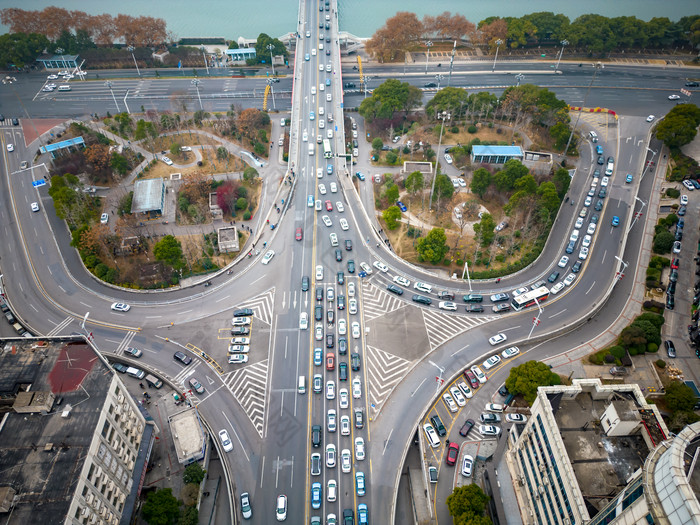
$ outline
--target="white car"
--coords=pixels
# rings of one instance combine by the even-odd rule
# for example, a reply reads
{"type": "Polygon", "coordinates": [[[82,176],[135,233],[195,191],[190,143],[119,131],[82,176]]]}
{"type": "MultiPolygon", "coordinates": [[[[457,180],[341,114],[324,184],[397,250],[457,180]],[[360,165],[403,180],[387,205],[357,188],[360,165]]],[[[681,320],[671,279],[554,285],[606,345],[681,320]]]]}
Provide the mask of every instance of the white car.
{"type": "Polygon", "coordinates": [[[649,115],[646,119],[647,122],[652,122],[655,118],[655,116],[653,115],[649,115]]]}
{"type": "Polygon", "coordinates": [[[499,364],[501,362],[501,358],[497,355],[493,355],[487,359],[481,364],[484,368],[484,369],[488,370],[499,364]]]}
{"type": "Polygon", "coordinates": [[[34,212],[38,212],[40,208],[39,209],[39,204],[36,202],[32,202],[31,205],[31,211],[34,212]]]}
{"type": "Polygon", "coordinates": [[[379,261],[375,261],[373,264],[373,266],[383,273],[386,273],[388,270],[389,269],[387,265],[379,261]]]}
{"type": "Polygon", "coordinates": [[[564,279],[563,283],[567,286],[571,285],[574,281],[576,277],[576,274],[572,273],[571,273],[564,279]]]}
{"type": "Polygon", "coordinates": [[[398,275],[393,278],[393,282],[405,287],[409,287],[410,285],[410,281],[403,277],[398,275]]]}
{"type": "Polygon", "coordinates": [[[321,183],[318,187],[319,189],[319,193],[322,195],[326,195],[327,191],[325,186],[326,185],[321,183]]]}
{"type": "Polygon", "coordinates": [[[451,395],[460,407],[462,407],[466,405],[466,400],[460,391],[458,387],[454,386],[452,386],[449,390],[451,395]]]}
{"type": "Polygon", "coordinates": [[[58,79],[58,76],[55,74],[51,74],[47,76],[48,81],[49,80],[54,80],[58,79]]]}
{"type": "Polygon", "coordinates": [[[590,206],[592,203],[592,197],[590,196],[586,196],[584,203],[585,208],[586,207],[590,207],[590,206]]]}
{"type": "Polygon", "coordinates": [[[336,193],[337,191],[337,185],[335,182],[331,182],[330,185],[330,189],[331,193],[336,193]]]}
{"type": "Polygon", "coordinates": [[[111,310],[119,312],[126,312],[130,310],[130,305],[129,305],[125,303],[120,303],[119,302],[111,304],[111,310]]]}
{"type": "Polygon", "coordinates": [[[585,235],[582,241],[582,246],[585,247],[589,247],[592,241],[592,237],[589,235],[585,235]]]}
{"type": "Polygon", "coordinates": [[[508,359],[520,353],[520,351],[518,347],[514,346],[506,349],[501,353],[501,355],[504,359],[508,359]]]}
{"type": "Polygon", "coordinates": [[[248,337],[235,337],[230,339],[230,343],[228,344],[235,345],[249,345],[250,343],[250,338],[248,337]]]}
{"type": "Polygon", "coordinates": [[[317,265],[315,271],[315,277],[317,281],[322,281],[323,279],[324,272],[323,267],[322,265],[317,265]]]}
{"type": "Polygon", "coordinates": [[[458,178],[456,179],[460,187],[465,188],[466,186],[466,181],[462,178],[458,178]]]}
{"type": "Polygon", "coordinates": [[[580,233],[578,229],[574,229],[571,234],[569,240],[571,242],[575,242],[578,240],[579,236],[580,233]]]}
{"type": "Polygon", "coordinates": [[[300,314],[299,329],[304,330],[308,329],[308,313],[306,312],[301,312],[300,314]]]}
{"type": "Polygon", "coordinates": [[[448,164],[452,164],[453,161],[451,156],[447,153],[445,153],[444,156],[445,160],[448,164]]]}
{"type": "Polygon", "coordinates": [[[360,336],[360,326],[359,322],[355,321],[351,324],[352,337],[357,340],[360,336]]]}
{"type": "Polygon", "coordinates": [[[319,64],[319,71],[323,71],[324,70],[324,66],[323,64],[319,64]]]}
{"type": "Polygon", "coordinates": [[[483,436],[498,436],[501,432],[501,428],[491,425],[480,425],[478,428],[479,433],[483,436]]]}
{"type": "Polygon", "coordinates": [[[323,170],[322,168],[318,168],[317,171],[317,177],[318,179],[322,179],[323,177],[323,170]]]}
{"type": "Polygon", "coordinates": [[[555,295],[565,287],[564,283],[562,282],[558,282],[560,283],[556,283],[550,290],[550,293],[554,295],[555,295]]]}
{"type": "Polygon", "coordinates": [[[558,266],[563,268],[564,267],[568,264],[569,259],[568,256],[562,256],[558,263],[558,266]]]}
{"type": "Polygon", "coordinates": [[[351,470],[351,461],[352,457],[349,449],[343,449],[341,453],[341,471],[344,473],[349,473],[351,470]]]}
{"type": "Polygon", "coordinates": [[[594,234],[596,229],[597,225],[596,223],[591,222],[588,227],[587,230],[587,234],[592,235],[594,234]]]}
{"type": "Polygon", "coordinates": [[[438,304],[439,309],[445,310],[448,311],[455,311],[457,310],[457,306],[454,302],[444,301],[440,301],[438,304]]]}
{"type": "Polygon", "coordinates": [[[350,298],[348,302],[349,314],[353,315],[357,314],[357,300],[353,298],[350,298]]]}
{"type": "Polygon", "coordinates": [[[109,220],[109,216],[107,213],[103,213],[102,215],[101,213],[100,223],[103,224],[107,224],[109,220]]]}
{"type": "Polygon", "coordinates": [[[360,378],[356,376],[353,380],[352,383],[352,394],[354,399],[358,399],[361,398],[362,391],[361,386],[361,382],[360,378]]]}
{"type": "Polygon", "coordinates": [[[249,356],[246,354],[241,353],[237,353],[235,354],[229,355],[228,359],[228,363],[231,364],[243,364],[248,362],[249,356]]]}
{"type": "Polygon", "coordinates": [[[173,165],[173,164],[172,160],[168,157],[166,156],[162,156],[161,159],[167,165],[173,165]]]}
{"type": "Polygon", "coordinates": [[[525,293],[529,290],[528,289],[527,287],[522,287],[513,291],[512,294],[513,297],[516,297],[525,293]]]}
{"type": "Polygon", "coordinates": [[[527,417],[525,415],[521,414],[506,414],[506,418],[505,416],[506,421],[513,423],[524,423],[527,421],[527,417]]]}
{"type": "Polygon", "coordinates": [[[315,328],[315,340],[320,341],[323,339],[323,328],[321,324],[317,324],[315,328]]]}
{"type": "Polygon", "coordinates": [[[326,466],[329,468],[334,468],[336,465],[336,448],[334,444],[331,443],[326,445],[326,466]]]}
{"type": "Polygon", "coordinates": [[[308,134],[306,130],[305,129],[302,136],[302,140],[305,142],[309,141],[308,140],[308,134]]]}
{"type": "Polygon", "coordinates": [[[14,151],[14,148],[13,144],[9,143],[11,144],[7,144],[7,151],[10,152],[14,151]]]}
{"type": "Polygon", "coordinates": [[[355,440],[355,458],[357,461],[361,461],[365,459],[365,450],[364,439],[361,437],[357,437],[355,440]]]}
{"type": "Polygon", "coordinates": [[[487,403],[484,410],[488,412],[501,413],[504,411],[506,405],[494,403],[487,403]]]}
{"type": "Polygon", "coordinates": [[[369,275],[373,273],[373,272],[369,265],[365,262],[360,262],[359,265],[362,270],[367,274],[369,275]]]}
{"type": "MultiPolygon", "coordinates": [[[[311,88],[311,94],[314,95],[317,93],[316,88],[317,87],[313,86],[311,88]]],[[[316,49],[312,50],[312,54],[315,55],[315,50],[316,49]]]]}
{"type": "Polygon", "coordinates": [[[332,227],[332,222],[328,215],[323,215],[322,218],[323,223],[328,227],[332,227]]]}
{"type": "Polygon", "coordinates": [[[339,222],[340,226],[343,231],[347,231],[349,229],[349,225],[346,219],[344,218],[340,218],[339,222]]]}
{"type": "Polygon", "coordinates": [[[337,428],[337,417],[336,410],[332,408],[328,410],[327,415],[327,426],[328,432],[335,432],[337,428]]]}
{"type": "Polygon", "coordinates": [[[682,183],[689,191],[694,191],[695,188],[689,180],[683,180],[682,183]]]}
{"type": "Polygon", "coordinates": [[[447,406],[449,410],[453,413],[458,411],[458,407],[456,403],[450,394],[446,393],[444,393],[442,397],[447,406]]]}
{"type": "Polygon", "coordinates": [[[497,345],[507,340],[507,336],[503,333],[499,333],[489,338],[489,343],[493,346],[497,345]]]}
{"type": "Polygon", "coordinates": [[[470,369],[472,373],[476,376],[480,384],[482,384],[486,383],[488,379],[481,369],[476,365],[475,365],[470,368],[470,369]]]}
{"type": "MultiPolygon", "coordinates": [[[[682,194],[680,198],[680,204],[683,205],[687,205],[688,203],[688,197],[686,194],[682,194]]],[[[8,147],[10,146],[9,144],[8,147]]]]}
{"type": "Polygon", "coordinates": [[[347,415],[343,415],[340,419],[340,433],[345,436],[350,435],[351,426],[350,417],[347,415]]]}
{"type": "Polygon", "coordinates": [[[680,96],[676,94],[673,94],[667,97],[669,98],[667,99],[672,100],[679,100],[680,98],[680,96]]]}
{"type": "Polygon", "coordinates": [[[223,429],[219,431],[219,436],[223,446],[225,452],[229,452],[234,449],[228,433],[225,429],[223,429]]]}
{"type": "Polygon", "coordinates": [[[328,129],[326,133],[326,135],[328,139],[332,139],[333,137],[333,130],[329,129],[328,129]]]}
{"type": "Polygon", "coordinates": [[[247,326],[251,324],[251,320],[250,317],[236,317],[232,319],[232,325],[233,327],[240,326],[247,326]]]}
{"type": "Polygon", "coordinates": [[[336,233],[331,233],[329,236],[331,244],[331,246],[337,247],[339,245],[338,238],[336,233]]]}
{"type": "Polygon", "coordinates": [[[341,388],[338,393],[339,401],[339,405],[341,409],[345,409],[349,407],[349,394],[347,389],[345,388],[341,388]]]}
{"type": "Polygon", "coordinates": [[[605,187],[608,186],[609,182],[609,177],[605,176],[601,179],[601,187],[605,187]]]}
{"type": "Polygon", "coordinates": [[[582,227],[584,223],[584,219],[582,217],[578,217],[575,224],[575,228],[579,229],[582,228],[582,227]]]}
{"type": "Polygon", "coordinates": [[[431,424],[427,423],[423,425],[423,429],[426,435],[427,441],[431,447],[436,448],[440,442],[438,435],[431,424]]]}
{"type": "Polygon", "coordinates": [[[587,257],[589,252],[589,248],[585,247],[582,247],[580,250],[578,257],[581,260],[585,260],[587,257]]]}
{"type": "Polygon", "coordinates": [[[464,477],[471,477],[473,469],[474,462],[474,458],[470,455],[464,455],[463,459],[461,472],[464,477]]]}
{"type": "Polygon", "coordinates": [[[467,385],[464,381],[459,382],[457,385],[463,394],[467,399],[469,399],[473,396],[473,392],[472,391],[467,385]]]}
{"type": "Polygon", "coordinates": [[[349,282],[347,286],[347,293],[349,298],[355,297],[356,293],[356,289],[355,284],[354,282],[349,282]]]}
{"type": "Polygon", "coordinates": [[[274,256],[275,254],[274,250],[268,250],[265,254],[262,260],[262,264],[265,265],[269,264],[269,263],[274,256]]]}
{"type": "Polygon", "coordinates": [[[326,384],[326,398],[329,400],[335,399],[335,383],[333,380],[329,380],[326,384]]]}
{"type": "Polygon", "coordinates": [[[332,502],[336,501],[337,495],[337,482],[332,479],[327,482],[327,501],[332,502]]]}
{"type": "Polygon", "coordinates": [[[341,335],[346,335],[347,333],[347,323],[345,319],[339,319],[337,324],[338,330],[338,334],[341,335]]]}
{"type": "Polygon", "coordinates": [[[343,213],[344,211],[344,206],[341,201],[337,201],[336,204],[336,209],[339,213],[343,213]]]}

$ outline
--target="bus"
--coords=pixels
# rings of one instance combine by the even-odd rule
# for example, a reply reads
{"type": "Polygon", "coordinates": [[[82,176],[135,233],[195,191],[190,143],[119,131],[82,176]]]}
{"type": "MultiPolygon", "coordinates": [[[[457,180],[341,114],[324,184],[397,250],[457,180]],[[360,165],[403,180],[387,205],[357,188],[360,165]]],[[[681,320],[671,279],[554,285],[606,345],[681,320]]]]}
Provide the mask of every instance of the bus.
{"type": "Polygon", "coordinates": [[[323,141],[324,157],[327,158],[332,158],[332,152],[329,139],[324,139],[323,141]]]}
{"type": "Polygon", "coordinates": [[[524,293],[513,298],[511,306],[512,306],[513,310],[518,311],[533,306],[538,302],[541,302],[547,299],[549,294],[549,289],[543,286],[534,290],[524,293]]]}

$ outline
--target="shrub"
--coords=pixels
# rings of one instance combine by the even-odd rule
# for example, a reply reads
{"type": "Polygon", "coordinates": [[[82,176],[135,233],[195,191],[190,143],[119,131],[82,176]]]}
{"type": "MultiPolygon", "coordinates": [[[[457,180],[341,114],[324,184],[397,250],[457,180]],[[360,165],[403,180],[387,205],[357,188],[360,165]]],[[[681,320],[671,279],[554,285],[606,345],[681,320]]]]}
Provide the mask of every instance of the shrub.
{"type": "Polygon", "coordinates": [[[647,344],[647,347],[646,352],[649,353],[656,353],[658,350],[658,344],[651,342],[647,344]]]}
{"type": "Polygon", "coordinates": [[[622,359],[626,353],[624,348],[621,346],[617,345],[610,348],[609,351],[614,357],[618,359],[622,359]]]}
{"type": "Polygon", "coordinates": [[[477,127],[474,125],[470,125],[467,129],[468,132],[472,134],[475,134],[477,131],[477,127]]]}
{"type": "Polygon", "coordinates": [[[655,362],[656,366],[661,369],[663,369],[666,367],[667,363],[662,359],[657,359],[655,362]]]}
{"type": "Polygon", "coordinates": [[[455,125],[451,127],[450,130],[451,133],[455,134],[459,133],[459,127],[456,125],[455,125]]]}
{"type": "Polygon", "coordinates": [[[605,355],[604,359],[606,363],[614,363],[616,359],[615,356],[609,353],[605,355]]]}
{"type": "Polygon", "coordinates": [[[677,198],[680,196],[680,192],[678,189],[674,188],[667,188],[666,192],[665,193],[667,197],[673,198],[677,198]]]}
{"type": "Polygon", "coordinates": [[[251,217],[251,213],[250,211],[246,211],[243,215],[243,219],[247,221],[248,219],[249,221],[251,217]]]}

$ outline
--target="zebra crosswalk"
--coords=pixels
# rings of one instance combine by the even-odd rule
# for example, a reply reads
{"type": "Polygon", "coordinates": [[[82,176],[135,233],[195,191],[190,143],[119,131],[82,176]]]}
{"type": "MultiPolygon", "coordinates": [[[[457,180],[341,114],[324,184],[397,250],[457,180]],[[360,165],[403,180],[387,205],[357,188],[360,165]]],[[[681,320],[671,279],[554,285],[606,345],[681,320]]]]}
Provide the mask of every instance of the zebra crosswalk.
{"type": "Polygon", "coordinates": [[[223,377],[224,383],[244,410],[254,426],[262,439],[263,433],[264,414],[266,405],[267,379],[269,367],[268,360],[264,360],[234,370],[223,377]]]}
{"type": "Polygon", "coordinates": [[[379,411],[394,387],[401,380],[411,367],[411,362],[398,356],[369,345],[365,347],[365,364],[367,372],[368,393],[369,399],[370,415],[373,419],[379,411]]]}
{"type": "Polygon", "coordinates": [[[408,303],[389,293],[377,287],[366,279],[362,279],[362,294],[363,316],[365,321],[371,321],[386,314],[408,306],[408,303]]]}
{"type": "Polygon", "coordinates": [[[137,332],[133,331],[128,331],[122,339],[117,347],[114,351],[114,355],[125,355],[125,349],[129,347],[134,337],[136,336],[137,332]]]}
{"type": "Polygon", "coordinates": [[[431,351],[457,335],[470,329],[482,325],[497,318],[493,316],[473,316],[450,314],[439,311],[420,308],[421,311],[431,347],[431,351]]]}
{"type": "Polygon", "coordinates": [[[234,309],[249,308],[253,311],[253,316],[270,325],[272,324],[273,307],[275,294],[275,289],[274,287],[257,296],[246,301],[238,305],[236,305],[234,309]]]}
{"type": "Polygon", "coordinates": [[[69,316],[59,323],[50,331],[45,336],[51,337],[56,336],[68,326],[75,318],[71,316],[69,316]]]}

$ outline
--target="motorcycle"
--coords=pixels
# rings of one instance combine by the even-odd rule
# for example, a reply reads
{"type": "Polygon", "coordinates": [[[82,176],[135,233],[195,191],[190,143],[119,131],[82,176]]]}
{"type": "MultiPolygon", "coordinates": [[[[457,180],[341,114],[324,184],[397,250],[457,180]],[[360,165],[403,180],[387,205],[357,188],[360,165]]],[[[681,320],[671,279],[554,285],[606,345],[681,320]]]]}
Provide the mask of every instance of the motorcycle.
{"type": "Polygon", "coordinates": [[[206,281],[204,284],[205,287],[211,286],[212,282],[211,284],[211,281],[206,281]]]}
{"type": "Polygon", "coordinates": [[[228,270],[227,273],[227,275],[231,275],[233,274],[233,270],[228,270]]]}

